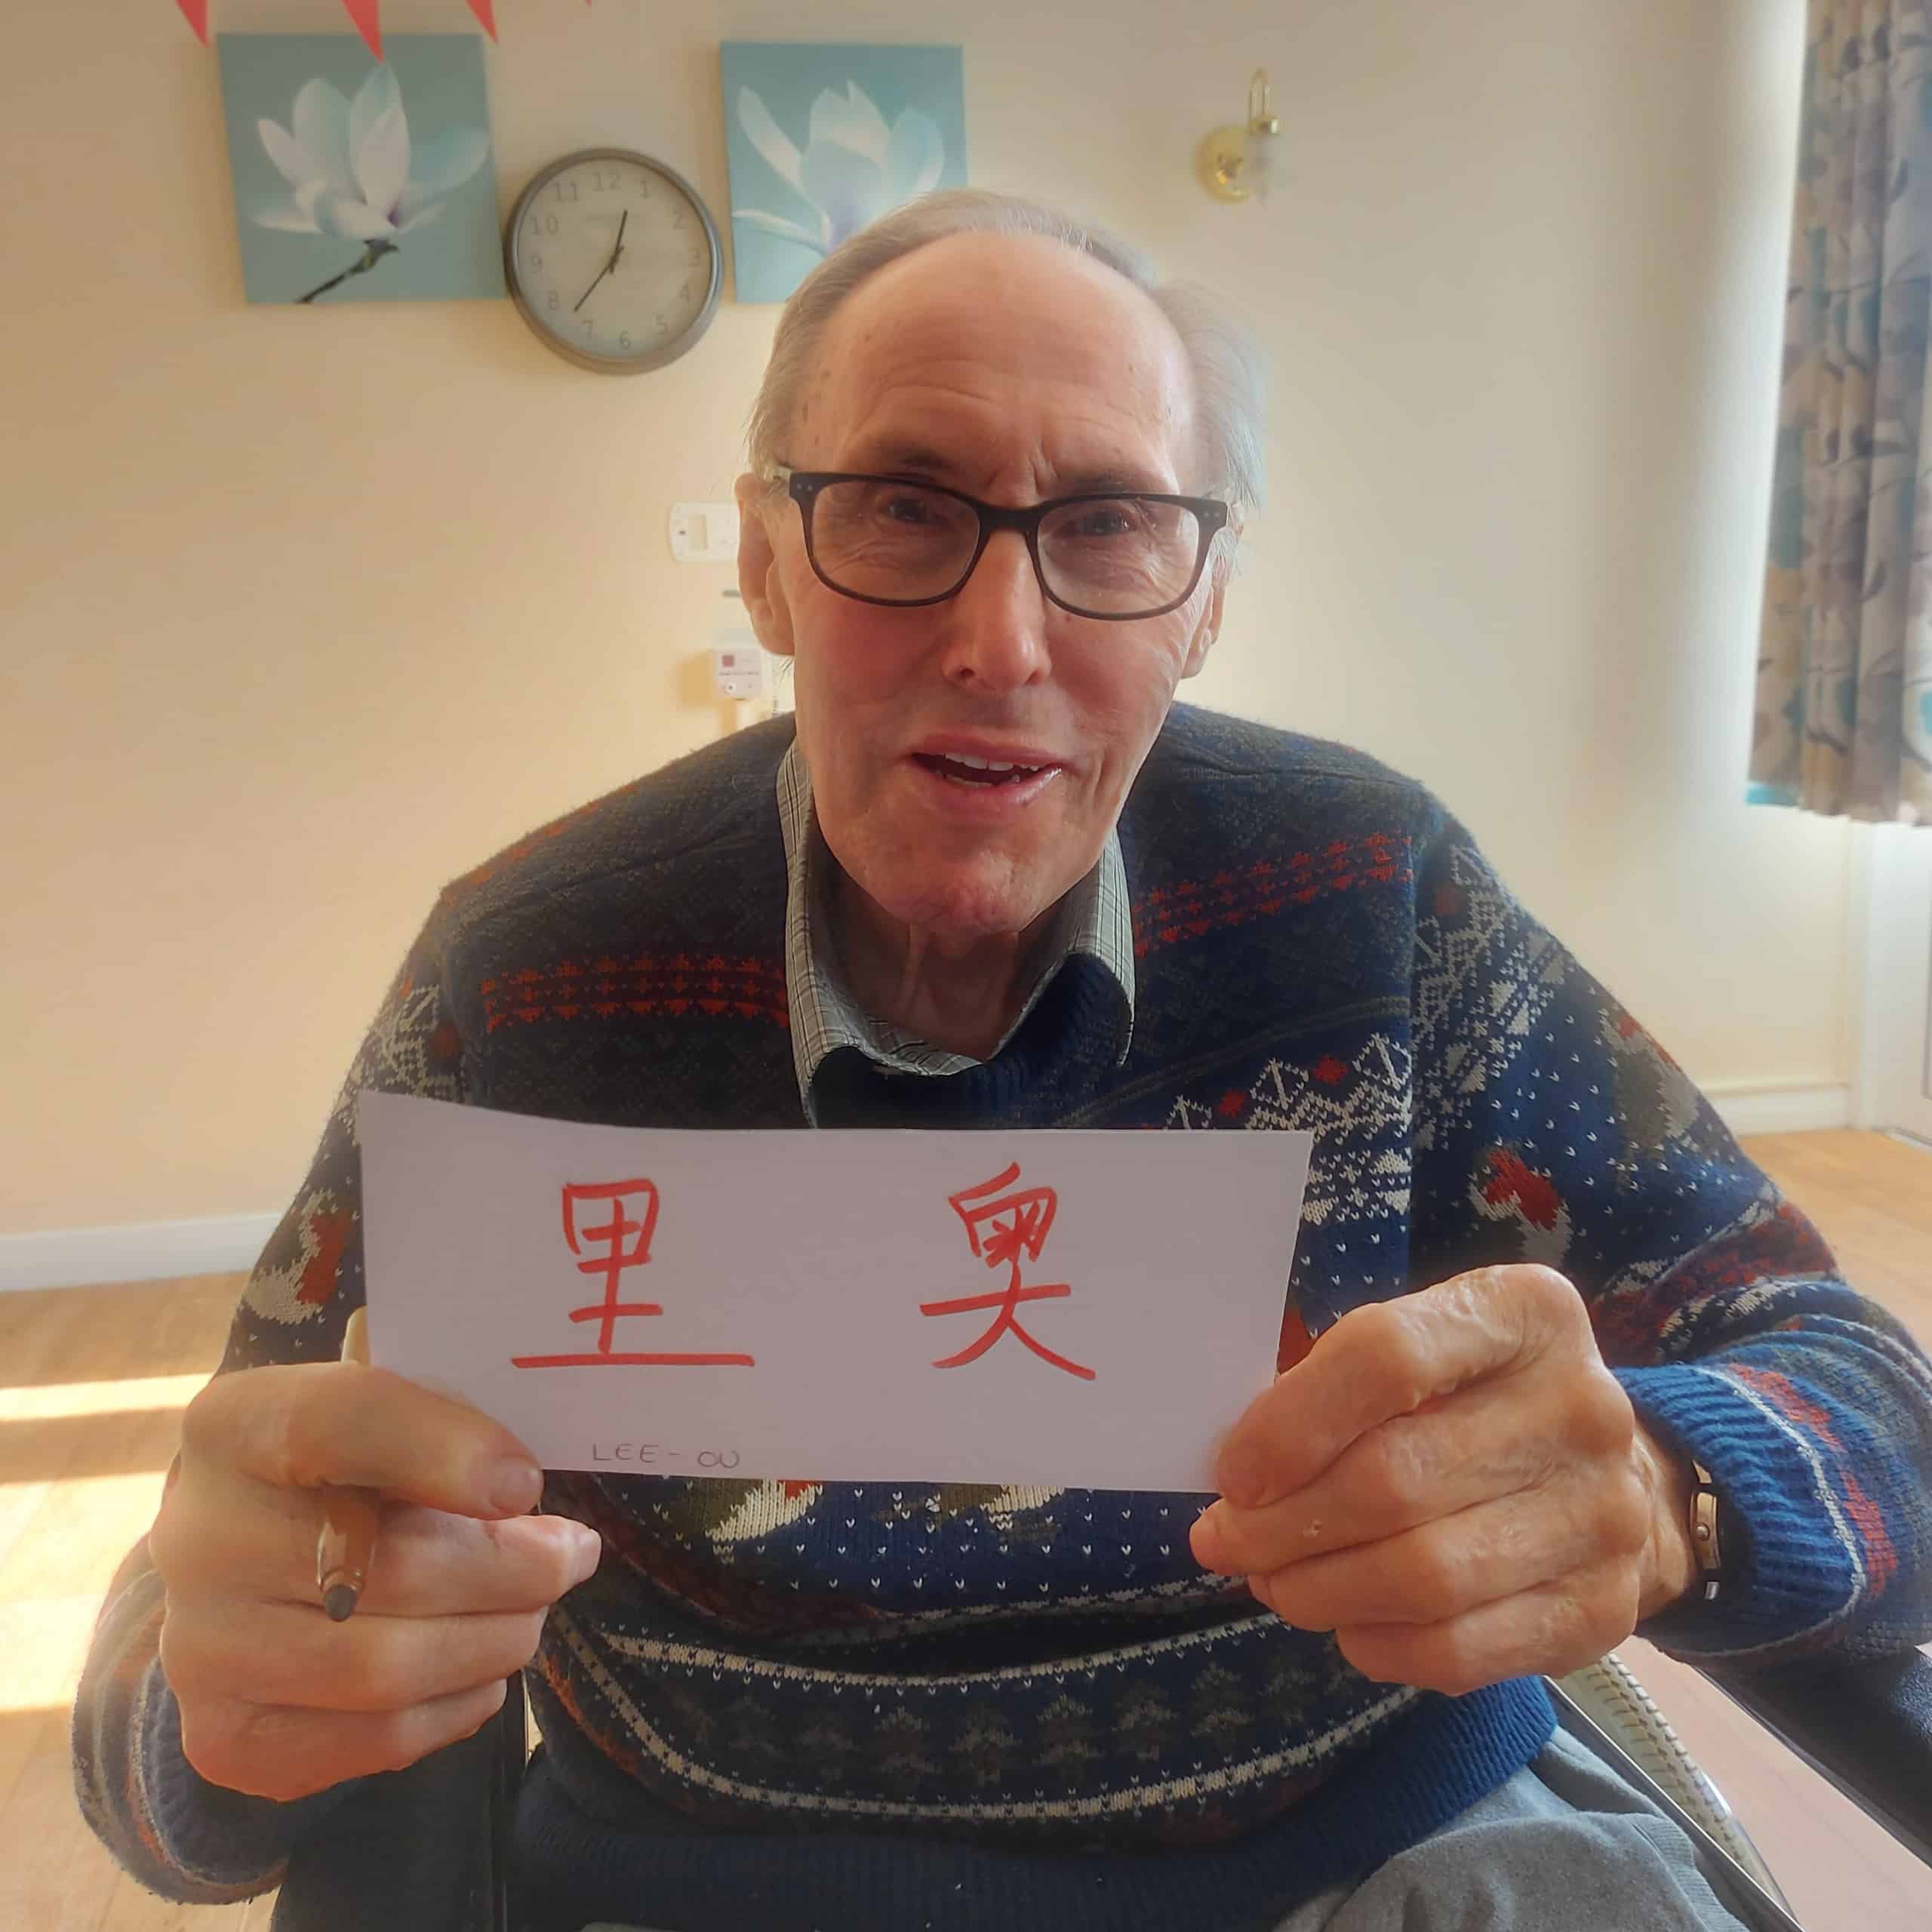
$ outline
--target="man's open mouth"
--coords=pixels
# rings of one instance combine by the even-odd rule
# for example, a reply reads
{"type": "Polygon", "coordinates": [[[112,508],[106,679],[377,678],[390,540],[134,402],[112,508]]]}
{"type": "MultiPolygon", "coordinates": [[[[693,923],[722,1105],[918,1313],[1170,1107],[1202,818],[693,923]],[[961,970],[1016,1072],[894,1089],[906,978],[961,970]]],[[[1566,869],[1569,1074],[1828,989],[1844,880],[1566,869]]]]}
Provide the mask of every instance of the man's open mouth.
{"type": "Polygon", "coordinates": [[[915,753],[915,761],[934,774],[958,783],[982,786],[1008,785],[1023,781],[1050,768],[996,761],[956,755],[915,753]]]}

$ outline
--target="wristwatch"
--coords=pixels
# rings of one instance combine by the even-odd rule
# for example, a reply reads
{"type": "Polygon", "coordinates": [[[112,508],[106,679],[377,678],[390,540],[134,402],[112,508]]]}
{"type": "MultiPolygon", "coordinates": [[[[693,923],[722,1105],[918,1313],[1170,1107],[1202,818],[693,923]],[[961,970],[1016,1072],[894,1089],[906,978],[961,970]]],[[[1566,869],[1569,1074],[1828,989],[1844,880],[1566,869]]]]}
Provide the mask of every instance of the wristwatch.
{"type": "Polygon", "coordinates": [[[1719,1501],[1710,1471],[1694,1458],[1691,1463],[1694,1484],[1690,1505],[1689,1527],[1694,1553],[1698,1566],[1695,1586],[1702,1600],[1708,1603],[1718,1597],[1723,1578],[1719,1501]]]}

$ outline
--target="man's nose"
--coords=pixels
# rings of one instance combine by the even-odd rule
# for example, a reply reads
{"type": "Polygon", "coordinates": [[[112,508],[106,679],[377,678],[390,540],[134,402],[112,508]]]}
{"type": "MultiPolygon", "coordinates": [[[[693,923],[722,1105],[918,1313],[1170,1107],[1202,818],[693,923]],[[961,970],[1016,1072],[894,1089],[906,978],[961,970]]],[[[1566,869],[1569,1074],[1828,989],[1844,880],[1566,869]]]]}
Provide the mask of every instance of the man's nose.
{"type": "Polygon", "coordinates": [[[1045,677],[1049,667],[1046,632],[1048,606],[1024,540],[1017,531],[995,532],[965,586],[948,603],[935,608],[944,624],[943,671],[949,681],[989,693],[1014,690],[1045,677]]]}

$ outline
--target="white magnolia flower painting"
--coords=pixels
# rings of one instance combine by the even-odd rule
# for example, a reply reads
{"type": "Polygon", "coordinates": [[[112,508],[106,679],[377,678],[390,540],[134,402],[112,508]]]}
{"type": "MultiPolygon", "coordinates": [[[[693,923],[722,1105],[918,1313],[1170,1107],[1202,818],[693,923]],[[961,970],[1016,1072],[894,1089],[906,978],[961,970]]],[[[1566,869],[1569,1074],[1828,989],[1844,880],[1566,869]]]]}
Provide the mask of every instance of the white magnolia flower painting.
{"type": "Polygon", "coordinates": [[[920,194],[966,183],[961,53],[952,47],[725,43],[720,50],[731,190],[736,290],[740,302],[782,302],[820,259],[878,217],[920,194]]]}
{"type": "Polygon", "coordinates": [[[359,38],[348,35],[220,35],[218,41],[246,291],[251,301],[322,305],[346,300],[411,300],[504,294],[480,42],[474,35],[389,36],[384,62],[373,62],[359,38]]]}

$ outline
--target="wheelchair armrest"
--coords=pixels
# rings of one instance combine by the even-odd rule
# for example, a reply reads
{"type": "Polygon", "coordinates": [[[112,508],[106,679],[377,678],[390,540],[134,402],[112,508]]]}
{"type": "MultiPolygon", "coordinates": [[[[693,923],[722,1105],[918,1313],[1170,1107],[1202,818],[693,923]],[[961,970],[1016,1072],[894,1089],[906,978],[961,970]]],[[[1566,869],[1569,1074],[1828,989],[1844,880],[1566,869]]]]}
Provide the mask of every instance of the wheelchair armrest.
{"type": "Polygon", "coordinates": [[[527,1751],[524,1694],[520,1676],[509,1678],[503,1709],[483,1730],[398,1772],[371,1776],[349,1792],[298,1844],[284,1875],[269,1932],[366,1932],[371,1927],[407,1925],[412,1932],[508,1932],[506,1875],[502,1869],[510,1814],[527,1751]]]}
{"type": "Polygon", "coordinates": [[[1826,1657],[1758,1670],[1698,1663],[1700,1672],[1923,1861],[1932,1865],[1932,1658],[1912,1650],[1895,1656],[1860,1659],[1826,1657]]]}

